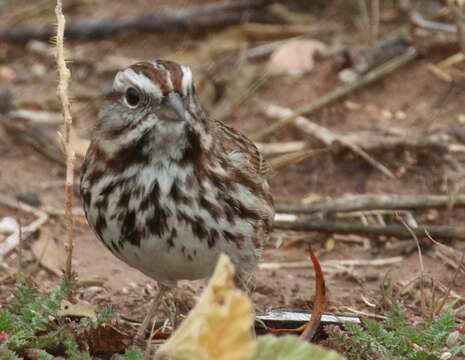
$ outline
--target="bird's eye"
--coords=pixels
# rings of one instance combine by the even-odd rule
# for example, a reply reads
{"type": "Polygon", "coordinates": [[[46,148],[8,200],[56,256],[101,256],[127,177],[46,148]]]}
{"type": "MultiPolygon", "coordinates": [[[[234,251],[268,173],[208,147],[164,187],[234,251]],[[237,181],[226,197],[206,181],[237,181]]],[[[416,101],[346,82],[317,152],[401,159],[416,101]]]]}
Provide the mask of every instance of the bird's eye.
{"type": "Polygon", "coordinates": [[[136,107],[139,103],[140,99],[140,95],[138,91],[134,88],[133,87],[129,87],[126,91],[125,98],[128,105],[132,107],[136,107]]]}

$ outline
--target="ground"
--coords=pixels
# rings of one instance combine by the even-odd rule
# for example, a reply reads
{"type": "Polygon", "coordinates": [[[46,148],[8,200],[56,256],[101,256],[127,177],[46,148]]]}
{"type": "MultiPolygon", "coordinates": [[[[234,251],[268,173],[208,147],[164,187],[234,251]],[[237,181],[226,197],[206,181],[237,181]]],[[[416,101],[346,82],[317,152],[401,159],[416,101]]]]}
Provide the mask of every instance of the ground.
{"type": "MultiPolygon", "coordinates": [[[[463,127],[461,120],[465,113],[462,85],[443,82],[431,72],[429,66],[453,54],[451,49],[428,53],[379,82],[352,94],[347,98],[311,115],[313,121],[341,134],[357,131],[372,131],[413,135],[441,133],[451,133],[453,129],[463,127]]],[[[382,193],[421,194],[448,194],[463,185],[454,164],[463,165],[464,153],[438,154],[428,149],[419,152],[400,150],[371,154],[398,176],[391,180],[358,157],[347,151],[325,151],[295,165],[272,172],[271,187],[276,203],[329,198],[347,194],[382,193]]],[[[335,237],[330,234],[284,232],[276,230],[265,250],[262,263],[309,261],[305,243],[311,243],[321,262],[334,259],[369,259],[402,256],[402,261],[390,266],[376,267],[358,267],[347,272],[326,273],[329,311],[346,311],[350,308],[369,313],[376,313],[382,301],[381,287],[386,278],[407,283],[417,277],[420,271],[418,253],[415,249],[406,254],[389,252],[390,245],[399,244],[399,240],[387,238],[371,238],[363,244],[346,241],[351,237],[335,237]]],[[[192,66],[196,77],[200,78],[205,54],[204,45],[220,34],[141,34],[129,33],[105,40],[81,42],[68,40],[67,45],[72,75],[71,89],[74,123],[79,135],[88,139],[100,102],[99,95],[108,89],[117,66],[108,65],[111,59],[138,60],[160,58],[186,59],[192,66]]],[[[75,248],[73,268],[80,280],[96,281],[96,285],[82,292],[83,299],[99,306],[110,303],[126,318],[141,319],[156,286],[154,282],[115,258],[96,238],[82,217],[77,217],[75,227],[75,248]]],[[[13,109],[59,111],[59,104],[55,94],[56,77],[53,58],[46,43],[30,43],[26,46],[0,43],[0,87],[10,89],[13,94],[13,109]]],[[[65,168],[40,154],[33,148],[18,141],[0,127],[0,192],[13,198],[25,192],[36,193],[43,205],[63,209],[65,168]]],[[[331,60],[320,60],[312,71],[304,76],[271,79],[226,118],[225,122],[249,135],[267,126],[272,121],[260,112],[261,101],[292,108],[306,104],[341,84],[331,60]]],[[[275,307],[311,308],[314,289],[314,274],[310,266],[292,269],[285,266],[272,270],[258,269],[251,296],[259,312],[275,307]]],[[[165,9],[172,6],[172,2],[126,1],[108,1],[79,1],[67,11],[68,21],[94,16],[119,16],[138,13],[158,7],[165,9]]],[[[41,266],[36,266],[30,251],[32,244],[45,236],[63,247],[65,239],[65,222],[63,216],[53,217],[31,238],[24,244],[26,264],[23,270],[32,272],[32,279],[43,289],[55,285],[59,277],[41,266]]],[[[432,243],[424,242],[423,259],[425,272],[434,276],[435,282],[465,297],[465,274],[454,276],[456,272],[439,258],[432,243]]],[[[329,6],[315,19],[316,25],[337,24],[343,31],[345,44],[363,44],[364,35],[355,24],[334,16],[339,13],[329,6]]],[[[463,209],[456,209],[450,215],[443,211],[438,214],[414,213],[419,223],[460,225],[465,214],[463,209]]],[[[282,130],[265,138],[262,142],[305,141],[312,147],[321,149],[322,145],[290,125],[282,130]]],[[[193,305],[200,283],[183,283],[173,296],[180,312],[186,311],[193,305]]],[[[13,19],[28,8],[26,1],[18,1],[6,6],[9,11],[0,12],[0,25],[13,24],[13,19]]],[[[0,205],[0,217],[11,216],[21,220],[23,225],[31,221],[31,216],[0,205]]],[[[5,261],[5,269],[11,272],[17,271],[17,252],[12,252],[5,261]]],[[[4,300],[13,288],[12,282],[3,276],[0,293],[4,300]]],[[[465,243],[459,240],[446,242],[458,253],[465,251],[465,243]]],[[[31,22],[37,24],[54,20],[50,9],[49,16],[32,16],[31,22]]],[[[383,32],[398,25],[395,18],[382,23],[383,32]]],[[[265,63],[266,59],[251,65],[258,73],[265,63]]],[[[229,67],[223,77],[235,76],[236,67],[229,67]]],[[[75,196],[75,206],[81,207],[80,198],[75,196]]],[[[177,1],[182,5],[191,4],[195,1],[177,1]]]]}

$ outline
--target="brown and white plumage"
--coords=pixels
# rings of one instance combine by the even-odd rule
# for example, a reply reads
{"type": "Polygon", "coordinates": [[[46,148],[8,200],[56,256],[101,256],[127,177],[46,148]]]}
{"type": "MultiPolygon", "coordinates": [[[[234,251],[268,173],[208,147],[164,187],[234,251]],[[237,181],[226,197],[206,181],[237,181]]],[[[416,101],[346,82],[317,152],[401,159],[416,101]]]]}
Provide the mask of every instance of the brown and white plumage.
{"type": "Polygon", "coordinates": [[[228,254],[237,267],[240,280],[246,282],[256,265],[262,247],[270,232],[273,215],[273,205],[267,181],[267,165],[255,145],[243,135],[221,122],[210,120],[197,99],[190,69],[172,62],[159,60],[134,64],[116,75],[113,90],[99,116],[82,171],[81,188],[85,212],[89,223],[99,238],[117,257],[163,284],[171,287],[177,280],[209,277],[221,251],[228,254]]]}

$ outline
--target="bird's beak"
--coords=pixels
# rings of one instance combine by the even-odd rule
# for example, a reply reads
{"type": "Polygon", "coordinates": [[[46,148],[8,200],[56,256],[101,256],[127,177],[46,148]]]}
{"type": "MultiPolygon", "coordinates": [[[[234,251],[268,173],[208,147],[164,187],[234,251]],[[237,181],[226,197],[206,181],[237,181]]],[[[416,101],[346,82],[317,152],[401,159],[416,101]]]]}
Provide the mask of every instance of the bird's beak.
{"type": "Polygon", "coordinates": [[[176,92],[170,92],[167,97],[166,104],[166,105],[174,111],[180,120],[186,120],[186,110],[183,99],[182,99],[181,95],[176,92]]]}

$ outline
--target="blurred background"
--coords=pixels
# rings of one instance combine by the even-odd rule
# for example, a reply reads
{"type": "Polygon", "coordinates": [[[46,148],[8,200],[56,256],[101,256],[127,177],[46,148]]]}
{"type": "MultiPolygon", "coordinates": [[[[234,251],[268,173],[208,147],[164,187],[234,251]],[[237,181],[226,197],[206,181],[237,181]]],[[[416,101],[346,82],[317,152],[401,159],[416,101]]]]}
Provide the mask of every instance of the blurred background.
{"type": "MultiPolygon", "coordinates": [[[[271,307],[312,308],[314,276],[305,246],[310,242],[320,258],[327,280],[329,310],[377,315],[395,297],[413,309],[419,304],[419,272],[428,274],[430,294],[451,294],[458,315],[465,315],[464,229],[465,85],[463,10],[461,2],[434,1],[294,0],[285,1],[139,0],[69,0],[63,5],[68,24],[65,47],[72,75],[70,91],[73,120],[73,150],[77,153],[76,180],[102,98],[110,91],[115,72],[135,62],[159,58],[172,60],[192,66],[201,101],[212,117],[224,121],[254,139],[274,167],[270,183],[280,216],[257,273],[252,297],[259,312],[271,307]],[[419,265],[417,245],[409,230],[416,228],[423,252],[423,270],[419,265]],[[327,210],[332,200],[342,198],[347,207],[327,210]],[[383,205],[370,203],[382,199],[359,197],[367,194],[386,195],[383,205]],[[434,241],[426,237],[423,227],[430,229],[434,241]],[[369,201],[357,207],[357,200],[369,201]]],[[[56,135],[62,124],[61,109],[56,93],[57,78],[52,37],[55,30],[54,0],[0,0],[0,302],[8,299],[19,270],[42,289],[51,288],[61,276],[65,257],[64,185],[65,173],[63,156],[56,135]]],[[[119,312],[141,319],[157,285],[116,259],[92,234],[82,214],[80,198],[77,192],[74,200],[76,249],[73,267],[83,285],[80,298],[97,306],[112,303],[119,312]]],[[[201,282],[182,284],[171,297],[183,314],[194,304],[201,282]]]]}

